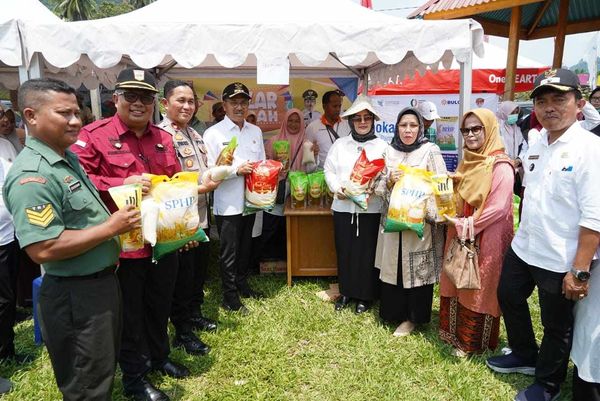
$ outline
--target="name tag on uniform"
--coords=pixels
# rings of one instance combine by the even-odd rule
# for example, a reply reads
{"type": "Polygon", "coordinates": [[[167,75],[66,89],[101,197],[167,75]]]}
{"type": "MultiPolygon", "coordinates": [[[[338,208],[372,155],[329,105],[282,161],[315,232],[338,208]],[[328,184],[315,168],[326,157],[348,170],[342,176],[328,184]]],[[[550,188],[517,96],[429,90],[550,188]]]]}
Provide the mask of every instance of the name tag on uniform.
{"type": "Polygon", "coordinates": [[[69,191],[72,193],[76,191],[81,189],[81,183],[80,181],[76,181],[68,185],[69,191]]]}
{"type": "Polygon", "coordinates": [[[527,158],[530,160],[538,160],[540,156],[538,155],[531,155],[527,158]]]}

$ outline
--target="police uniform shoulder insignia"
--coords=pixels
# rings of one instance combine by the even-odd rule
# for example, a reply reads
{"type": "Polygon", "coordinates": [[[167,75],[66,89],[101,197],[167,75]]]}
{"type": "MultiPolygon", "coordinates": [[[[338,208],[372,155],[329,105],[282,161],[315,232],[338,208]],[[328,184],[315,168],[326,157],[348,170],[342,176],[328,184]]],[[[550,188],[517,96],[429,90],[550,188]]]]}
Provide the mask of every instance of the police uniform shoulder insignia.
{"type": "Polygon", "coordinates": [[[175,135],[175,139],[178,141],[182,141],[184,138],[182,134],[178,133],[175,135]]]}
{"type": "Polygon", "coordinates": [[[53,207],[50,203],[44,204],[26,208],[25,211],[28,220],[30,224],[46,228],[55,218],[53,207]]]}
{"type": "Polygon", "coordinates": [[[22,185],[29,183],[35,183],[42,184],[46,184],[47,181],[46,178],[38,176],[34,177],[28,177],[24,178],[19,181],[19,184],[22,185]]]}
{"type": "Polygon", "coordinates": [[[191,148],[191,147],[188,146],[183,149],[183,154],[186,156],[188,156],[192,154],[193,152],[191,148]]]}
{"type": "Polygon", "coordinates": [[[194,163],[194,161],[190,159],[187,159],[185,162],[187,168],[189,168],[193,167],[194,163]]]}

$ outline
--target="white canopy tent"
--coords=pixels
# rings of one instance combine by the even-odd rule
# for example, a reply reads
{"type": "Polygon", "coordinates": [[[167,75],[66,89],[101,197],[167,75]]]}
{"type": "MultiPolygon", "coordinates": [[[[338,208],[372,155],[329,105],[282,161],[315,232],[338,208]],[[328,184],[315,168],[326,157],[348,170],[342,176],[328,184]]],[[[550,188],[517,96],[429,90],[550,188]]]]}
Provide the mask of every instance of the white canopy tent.
{"type": "Polygon", "coordinates": [[[334,76],[347,69],[364,78],[368,72],[373,77],[413,72],[417,69],[437,68],[440,63],[447,69],[455,58],[464,69],[465,97],[470,95],[470,64],[473,50],[478,56],[483,54],[483,32],[479,23],[469,20],[431,21],[401,19],[372,11],[348,0],[303,0],[301,7],[294,7],[291,2],[279,0],[223,0],[214,2],[191,0],[158,0],[144,8],[112,18],[79,22],[41,21],[30,28],[22,39],[28,62],[34,53],[42,55],[47,65],[84,72],[78,76],[89,87],[100,81],[112,88],[111,80],[122,67],[118,63],[129,61],[142,68],[156,68],[159,74],[171,68],[192,68],[196,71],[212,74],[216,72],[254,73],[264,67],[287,65],[294,72],[324,71],[334,76]],[[102,76],[98,73],[107,69],[112,73],[102,76]]]}

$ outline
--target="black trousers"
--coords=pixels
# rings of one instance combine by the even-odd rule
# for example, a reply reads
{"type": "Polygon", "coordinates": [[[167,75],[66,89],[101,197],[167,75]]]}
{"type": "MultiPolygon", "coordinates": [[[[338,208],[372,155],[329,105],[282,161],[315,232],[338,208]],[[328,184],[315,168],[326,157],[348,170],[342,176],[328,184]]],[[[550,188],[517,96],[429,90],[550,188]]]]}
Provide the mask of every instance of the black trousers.
{"type": "Polygon", "coordinates": [[[516,355],[531,363],[536,363],[536,381],[552,390],[558,389],[566,377],[572,338],[574,302],[566,299],[562,293],[562,284],[565,273],[557,273],[527,264],[516,255],[510,247],[505,256],[501,276],[497,293],[507,332],[509,345],[516,355]],[[544,334],[539,350],[535,338],[529,308],[527,300],[537,285],[544,334]]]}
{"type": "Polygon", "coordinates": [[[573,397],[573,401],[600,401],[600,383],[593,383],[585,381],[579,377],[578,372],[577,366],[574,366],[573,375],[572,391],[573,397]]]}
{"type": "Polygon", "coordinates": [[[138,259],[129,259],[121,258],[118,273],[123,299],[123,328],[119,361],[123,375],[123,384],[126,389],[133,385],[147,373],[152,365],[157,366],[167,361],[170,350],[167,328],[170,313],[178,267],[178,257],[176,252],[163,257],[157,264],[153,264],[150,257],[138,259]]]}
{"type": "Polygon", "coordinates": [[[240,214],[229,216],[215,216],[220,240],[220,261],[223,296],[225,302],[234,304],[240,302],[238,291],[250,289],[248,283],[250,257],[252,250],[252,230],[255,218],[254,214],[244,216],[240,214]]]}
{"type": "Polygon", "coordinates": [[[208,267],[209,255],[209,242],[201,243],[198,247],[182,252],[178,252],[179,265],[173,298],[171,313],[171,320],[178,334],[188,333],[192,331],[190,320],[191,317],[201,315],[200,306],[203,302],[204,295],[203,289],[208,267]]]}
{"type": "Polygon", "coordinates": [[[17,289],[18,257],[18,245],[16,240],[8,244],[0,246],[0,359],[6,358],[14,355],[15,351],[14,346],[14,332],[13,328],[15,320],[17,289]]]}
{"type": "Polygon", "coordinates": [[[338,276],[340,293],[345,296],[362,301],[372,301],[378,298],[379,270],[374,267],[378,234],[380,223],[380,213],[362,213],[354,214],[334,211],[333,215],[334,231],[338,270],[338,276]]]}
{"type": "Polygon", "coordinates": [[[121,328],[121,296],[117,276],[112,273],[99,278],[79,279],[71,280],[45,275],[39,294],[38,307],[41,331],[51,360],[57,384],[65,401],[112,401],[112,391],[117,358],[119,351],[121,328]]]}
{"type": "Polygon", "coordinates": [[[286,218],[284,216],[280,216],[264,212],[263,215],[262,244],[262,251],[261,260],[286,260],[287,258],[286,218]]]}

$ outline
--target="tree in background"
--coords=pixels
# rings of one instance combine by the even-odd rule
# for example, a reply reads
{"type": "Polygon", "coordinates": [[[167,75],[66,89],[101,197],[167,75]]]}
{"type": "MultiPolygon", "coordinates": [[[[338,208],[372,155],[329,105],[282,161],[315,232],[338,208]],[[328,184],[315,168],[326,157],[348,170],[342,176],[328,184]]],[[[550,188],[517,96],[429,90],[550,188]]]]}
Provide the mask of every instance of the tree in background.
{"type": "Polygon", "coordinates": [[[68,21],[75,21],[104,18],[126,13],[145,6],[156,0],[45,0],[44,3],[57,15],[61,18],[68,21]]]}
{"type": "Polygon", "coordinates": [[[65,20],[74,21],[86,20],[94,18],[97,6],[96,0],[57,0],[55,2],[54,13],[65,20]]]}

